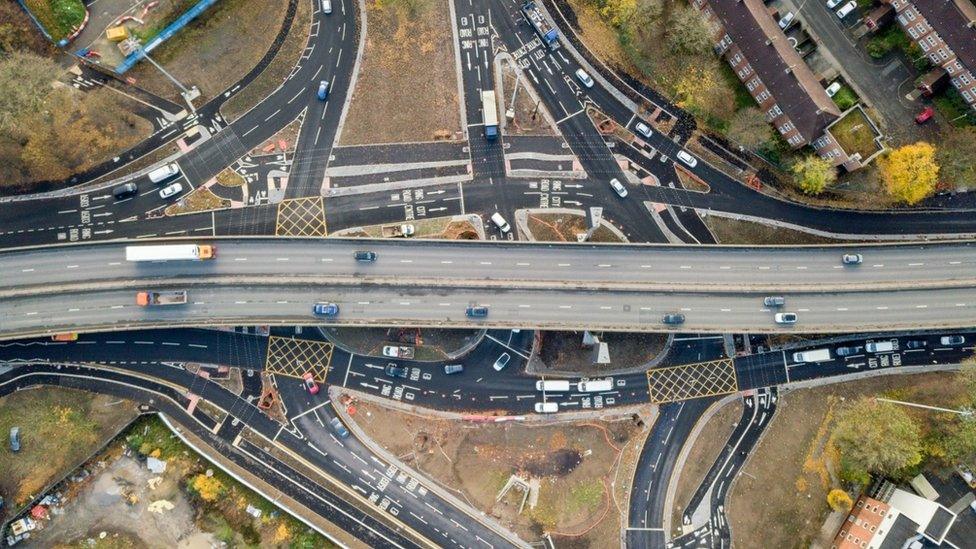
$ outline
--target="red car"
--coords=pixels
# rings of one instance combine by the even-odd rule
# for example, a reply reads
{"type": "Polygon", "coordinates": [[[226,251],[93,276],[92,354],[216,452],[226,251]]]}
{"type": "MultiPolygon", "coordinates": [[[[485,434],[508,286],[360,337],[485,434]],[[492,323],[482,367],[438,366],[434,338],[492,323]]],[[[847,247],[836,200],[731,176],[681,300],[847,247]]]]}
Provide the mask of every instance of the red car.
{"type": "Polygon", "coordinates": [[[306,372],[302,377],[305,387],[311,395],[316,395],[319,391],[319,386],[315,381],[312,372],[306,372]]]}
{"type": "Polygon", "coordinates": [[[934,110],[930,105],[922,110],[915,118],[915,122],[918,124],[922,124],[929,120],[934,114],[934,110]]]}

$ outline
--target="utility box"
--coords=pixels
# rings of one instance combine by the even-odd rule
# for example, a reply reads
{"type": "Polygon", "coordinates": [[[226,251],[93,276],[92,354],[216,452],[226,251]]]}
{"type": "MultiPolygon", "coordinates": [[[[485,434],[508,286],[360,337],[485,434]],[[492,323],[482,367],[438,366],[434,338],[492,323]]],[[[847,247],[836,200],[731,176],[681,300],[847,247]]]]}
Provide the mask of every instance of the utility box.
{"type": "Polygon", "coordinates": [[[115,27],[111,27],[106,30],[106,35],[109,40],[115,42],[120,42],[126,39],[129,35],[126,27],[122,26],[117,26],[115,27]]]}

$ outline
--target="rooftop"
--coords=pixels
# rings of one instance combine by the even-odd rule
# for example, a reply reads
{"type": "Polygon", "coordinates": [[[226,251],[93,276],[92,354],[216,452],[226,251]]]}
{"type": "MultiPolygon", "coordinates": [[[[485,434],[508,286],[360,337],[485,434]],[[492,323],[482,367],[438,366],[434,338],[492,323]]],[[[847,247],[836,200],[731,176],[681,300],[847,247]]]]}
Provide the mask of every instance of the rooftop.
{"type": "Polygon", "coordinates": [[[766,8],[762,0],[709,0],[709,4],[736,46],[740,49],[753,69],[775,98],[780,108],[807,141],[812,141],[821,135],[825,127],[842,115],[840,110],[827,95],[817,78],[799,55],[790,45],[786,37],[766,8]]]}
{"type": "Polygon", "coordinates": [[[967,25],[972,21],[976,21],[976,9],[970,0],[922,0],[913,2],[914,6],[926,19],[933,28],[954,52],[961,62],[971,70],[976,70],[976,26],[972,27],[967,25]]]}
{"type": "Polygon", "coordinates": [[[883,151],[885,147],[879,142],[882,135],[866,115],[860,106],[855,106],[849,110],[826,129],[836,140],[846,153],[851,156],[859,154],[861,158],[861,163],[867,163],[871,157],[883,151]]]}

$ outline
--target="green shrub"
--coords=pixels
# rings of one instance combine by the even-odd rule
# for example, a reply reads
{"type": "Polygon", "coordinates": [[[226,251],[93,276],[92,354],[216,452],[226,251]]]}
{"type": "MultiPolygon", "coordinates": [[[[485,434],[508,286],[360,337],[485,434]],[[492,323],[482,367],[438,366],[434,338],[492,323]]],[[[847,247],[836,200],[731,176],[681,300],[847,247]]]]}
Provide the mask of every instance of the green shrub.
{"type": "Polygon", "coordinates": [[[845,111],[858,103],[858,98],[851,88],[844,86],[833,96],[833,100],[842,111],[845,111]]]}

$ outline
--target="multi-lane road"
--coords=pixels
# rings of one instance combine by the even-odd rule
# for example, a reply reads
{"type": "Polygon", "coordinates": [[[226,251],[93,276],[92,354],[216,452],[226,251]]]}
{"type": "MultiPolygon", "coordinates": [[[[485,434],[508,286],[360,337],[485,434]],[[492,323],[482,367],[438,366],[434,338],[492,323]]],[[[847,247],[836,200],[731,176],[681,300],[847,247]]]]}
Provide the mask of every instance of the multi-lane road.
{"type": "Polygon", "coordinates": [[[0,256],[0,269],[6,274],[0,284],[0,335],[7,338],[73,330],[105,330],[155,326],[181,326],[215,324],[305,323],[496,327],[593,328],[627,331],[806,331],[833,332],[931,327],[963,327],[976,323],[976,279],[972,276],[976,247],[969,243],[871,247],[767,248],[542,245],[414,241],[225,239],[217,242],[217,258],[208,261],[126,262],[122,242],[4,252],[0,256]],[[190,288],[190,302],[183,306],[141,308],[134,303],[134,289],[190,288]],[[340,313],[332,319],[313,318],[309,309],[317,300],[339,303],[340,313]],[[467,318],[465,308],[473,303],[489,306],[488,318],[467,318]],[[776,323],[773,316],[778,311],[796,312],[800,320],[794,325],[776,323]],[[773,294],[787,297],[785,308],[764,307],[762,297],[773,294]],[[862,265],[843,265],[840,254],[857,251],[865,256],[862,265]],[[376,251],[378,260],[365,263],[352,258],[357,248],[376,251]],[[685,324],[677,326],[662,324],[664,313],[684,313],[685,324]]]}

